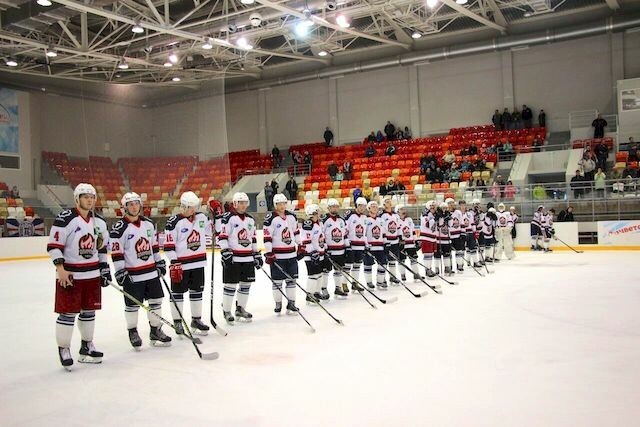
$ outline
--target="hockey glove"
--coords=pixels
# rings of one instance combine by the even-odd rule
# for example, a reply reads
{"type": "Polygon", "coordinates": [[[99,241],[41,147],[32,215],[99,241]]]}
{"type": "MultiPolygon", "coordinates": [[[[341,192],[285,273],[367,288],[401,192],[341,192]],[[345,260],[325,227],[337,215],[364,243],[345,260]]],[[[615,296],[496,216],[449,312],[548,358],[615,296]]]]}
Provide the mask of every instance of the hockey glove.
{"type": "Polygon", "coordinates": [[[305,250],[303,246],[299,246],[297,252],[297,259],[298,261],[303,259],[304,258],[306,254],[305,250]]]}
{"type": "Polygon", "coordinates": [[[166,263],[167,262],[163,259],[157,262],[156,263],[156,268],[161,276],[165,276],[167,272],[166,263]]]}
{"type": "Polygon", "coordinates": [[[256,252],[253,256],[254,256],[254,265],[256,269],[257,270],[261,269],[264,264],[263,259],[261,254],[256,252]]]}
{"type": "Polygon", "coordinates": [[[550,228],[550,229],[549,231],[552,236],[555,236],[555,230],[554,228],[550,228]]]}
{"type": "Polygon", "coordinates": [[[134,284],[127,270],[123,269],[121,270],[116,271],[115,275],[116,281],[119,285],[123,287],[126,285],[130,285],[134,284]]]}
{"type": "Polygon", "coordinates": [[[222,259],[222,264],[224,268],[228,268],[232,266],[233,264],[233,254],[232,250],[228,249],[224,249],[221,253],[222,259]]]}
{"type": "Polygon", "coordinates": [[[320,264],[320,255],[318,251],[314,251],[310,254],[311,262],[316,266],[320,264]]]}
{"type": "Polygon", "coordinates": [[[275,254],[271,252],[267,253],[266,252],[265,259],[266,264],[270,265],[274,263],[276,259],[275,254]]]}
{"type": "Polygon", "coordinates": [[[108,264],[109,263],[103,262],[99,264],[101,283],[101,287],[105,287],[109,286],[109,282],[111,281],[111,271],[108,264]]]}
{"type": "Polygon", "coordinates": [[[172,284],[179,284],[182,282],[183,278],[183,273],[184,275],[182,264],[178,262],[172,262],[170,266],[169,267],[169,271],[170,277],[172,284]]]}

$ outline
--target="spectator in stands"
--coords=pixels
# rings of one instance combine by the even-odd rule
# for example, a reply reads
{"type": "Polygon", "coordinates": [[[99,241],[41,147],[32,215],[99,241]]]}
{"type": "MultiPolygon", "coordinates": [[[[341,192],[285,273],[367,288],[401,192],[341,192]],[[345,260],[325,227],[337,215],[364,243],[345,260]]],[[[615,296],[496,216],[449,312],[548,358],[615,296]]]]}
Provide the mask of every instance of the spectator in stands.
{"type": "Polygon", "coordinates": [[[595,153],[597,161],[597,166],[604,171],[606,170],[606,164],[608,156],[609,151],[608,147],[604,141],[605,140],[601,140],[595,149],[595,153]]]}
{"type": "Polygon", "coordinates": [[[638,150],[637,143],[634,141],[632,137],[629,138],[629,143],[627,148],[628,152],[628,160],[631,161],[638,161],[638,150]]]}
{"type": "Polygon", "coordinates": [[[502,129],[504,130],[508,130],[512,129],[511,124],[512,120],[512,116],[509,112],[508,108],[505,108],[502,114],[502,129]]]}
{"type": "Polygon", "coordinates": [[[498,200],[500,197],[500,188],[496,180],[494,182],[489,190],[489,193],[493,201],[494,200],[498,200]]]}
{"type": "Polygon", "coordinates": [[[513,146],[509,140],[506,140],[502,148],[504,154],[507,155],[507,158],[510,158],[513,153],[513,146]]]}
{"type": "Polygon", "coordinates": [[[596,139],[605,137],[604,136],[604,129],[608,124],[605,119],[602,118],[602,114],[598,112],[598,115],[596,119],[592,122],[592,126],[594,129],[594,138],[596,139]]]}
{"type": "Polygon", "coordinates": [[[303,159],[304,163],[304,164],[311,165],[312,161],[312,157],[309,151],[305,151],[303,159]]]}
{"type": "Polygon", "coordinates": [[[460,171],[455,163],[454,162],[451,166],[450,170],[448,172],[449,177],[448,181],[451,182],[458,182],[460,179],[461,174],[460,171]]]}
{"type": "Polygon", "coordinates": [[[375,148],[374,148],[373,144],[370,143],[366,149],[365,150],[365,154],[364,152],[365,157],[369,158],[375,156],[376,152],[375,148]]]}
{"type": "Polygon", "coordinates": [[[298,151],[297,150],[292,153],[292,158],[294,165],[302,164],[304,160],[304,158],[302,154],[298,151]]]}
{"type": "Polygon", "coordinates": [[[434,173],[433,174],[433,182],[440,183],[444,182],[444,173],[440,167],[437,167],[434,173]]]}
{"type": "Polygon", "coordinates": [[[472,164],[467,160],[469,159],[463,159],[460,165],[460,170],[461,172],[465,172],[470,171],[471,173],[473,168],[472,164]]]}
{"type": "Polygon", "coordinates": [[[279,184],[274,180],[276,179],[272,179],[270,184],[274,192],[274,195],[278,193],[279,188],[279,184]]]}
{"type": "Polygon", "coordinates": [[[384,132],[386,135],[387,140],[389,141],[393,140],[395,133],[396,129],[394,125],[389,121],[388,121],[384,128],[384,132]]]}
{"type": "Polygon", "coordinates": [[[386,196],[389,192],[388,188],[392,185],[390,183],[391,179],[390,181],[384,184],[379,187],[379,195],[382,196],[386,196]]]}
{"type": "Polygon", "coordinates": [[[452,150],[447,150],[447,152],[443,155],[442,159],[444,163],[448,166],[452,164],[455,160],[456,157],[455,156],[451,151],[452,150]]]}
{"type": "Polygon", "coordinates": [[[290,176],[285,188],[289,195],[289,200],[293,200],[297,199],[298,187],[298,185],[293,176],[290,176]]]}
{"type": "Polygon", "coordinates": [[[350,161],[346,160],[343,164],[342,171],[344,180],[350,180],[352,179],[353,167],[350,161]]]}
{"type": "Polygon", "coordinates": [[[471,155],[477,155],[478,153],[478,149],[474,142],[472,142],[468,150],[468,154],[471,155]]]}
{"type": "Polygon", "coordinates": [[[354,189],[353,194],[354,206],[355,204],[355,203],[359,197],[362,197],[363,193],[361,189],[360,188],[359,184],[356,184],[356,188],[354,189]]]}
{"type": "Polygon", "coordinates": [[[574,222],[573,207],[569,206],[565,209],[567,210],[563,210],[558,214],[557,221],[558,222],[574,222]]]}
{"type": "Polygon", "coordinates": [[[483,144],[482,147],[483,148],[485,153],[488,154],[492,154],[496,153],[497,143],[496,146],[491,146],[487,147],[486,144],[483,144]]]}
{"type": "Polygon", "coordinates": [[[532,124],[533,116],[532,110],[526,105],[522,105],[522,111],[521,115],[523,123],[525,128],[528,129],[532,128],[532,124]]]}
{"type": "Polygon", "coordinates": [[[502,123],[502,116],[500,113],[498,109],[496,109],[492,118],[492,122],[495,128],[495,130],[499,131],[503,130],[502,123]]]}
{"type": "Polygon", "coordinates": [[[368,187],[363,188],[362,193],[363,196],[368,202],[372,200],[373,196],[373,190],[370,186],[368,187]]]}
{"type": "Polygon", "coordinates": [[[584,175],[584,179],[589,182],[593,181],[593,177],[596,169],[596,164],[592,157],[592,154],[587,151],[584,154],[583,159],[579,160],[579,165],[581,165],[584,175]]]}
{"type": "Polygon", "coordinates": [[[543,200],[547,198],[547,194],[545,189],[541,184],[537,184],[533,189],[532,193],[534,200],[543,200]]]}
{"type": "Polygon", "coordinates": [[[577,168],[575,176],[571,178],[570,183],[570,187],[572,188],[575,199],[582,198],[584,194],[584,190],[583,186],[585,181],[583,176],[581,175],[581,171],[577,168]]]}
{"type": "Polygon", "coordinates": [[[511,180],[508,180],[506,184],[504,189],[504,193],[505,199],[510,200],[514,200],[517,192],[517,189],[513,184],[511,180]]]}
{"type": "Polygon", "coordinates": [[[498,175],[496,179],[496,181],[499,187],[500,197],[502,200],[505,196],[505,191],[506,183],[502,175],[498,175]]]}
{"type": "Polygon", "coordinates": [[[613,180],[615,181],[612,185],[612,192],[620,194],[620,193],[624,193],[624,187],[623,176],[620,170],[614,170],[613,176],[613,180]]]}
{"type": "Polygon", "coordinates": [[[371,132],[367,138],[367,141],[371,143],[376,142],[376,136],[374,131],[371,131],[371,132]]]}
{"type": "Polygon", "coordinates": [[[420,164],[419,162],[421,173],[424,174],[429,166],[428,157],[424,154],[423,154],[420,159],[420,164]]]}
{"type": "Polygon", "coordinates": [[[273,149],[272,147],[271,155],[274,168],[275,167],[279,167],[280,165],[280,151],[276,145],[274,144],[273,149]]]}
{"type": "Polygon", "coordinates": [[[334,139],[334,137],[333,133],[330,129],[329,127],[326,127],[323,137],[327,146],[331,146],[334,139]]]}
{"type": "Polygon", "coordinates": [[[543,145],[543,142],[537,135],[534,139],[532,144],[533,148],[533,152],[540,152],[543,145]]]}
{"type": "Polygon", "coordinates": [[[475,187],[482,191],[486,190],[486,183],[482,178],[478,178],[475,183],[475,187]]]}
{"type": "Polygon", "coordinates": [[[427,167],[424,173],[425,177],[425,182],[428,183],[432,183],[433,181],[433,172],[431,168],[429,167],[427,167]]]}
{"type": "Polygon", "coordinates": [[[331,161],[331,162],[328,167],[327,171],[332,181],[335,181],[336,179],[336,175],[337,175],[339,171],[338,167],[335,163],[335,161],[331,161]]]}
{"type": "Polygon", "coordinates": [[[514,108],[511,119],[512,123],[512,129],[522,129],[523,126],[521,113],[519,112],[517,108],[514,108]]]}
{"type": "Polygon", "coordinates": [[[376,142],[381,143],[379,142],[383,142],[385,138],[383,134],[379,129],[376,134],[376,142]]]}
{"type": "Polygon", "coordinates": [[[16,185],[14,185],[11,190],[10,193],[10,197],[15,199],[20,198],[20,196],[18,188],[16,185]]]}
{"type": "Polygon", "coordinates": [[[541,109],[538,116],[538,121],[539,127],[543,128],[546,127],[546,114],[543,109],[541,109]]]}
{"type": "Polygon", "coordinates": [[[630,175],[634,179],[638,177],[638,173],[636,169],[632,168],[628,163],[623,171],[622,176],[625,177],[630,175]]]}
{"type": "Polygon", "coordinates": [[[404,131],[404,138],[407,139],[412,139],[412,133],[408,127],[409,126],[405,126],[404,131]]]}
{"type": "Polygon", "coordinates": [[[395,133],[394,138],[396,140],[401,140],[405,139],[404,133],[402,129],[398,128],[395,133]]]}
{"type": "Polygon", "coordinates": [[[594,176],[594,187],[596,191],[598,197],[604,197],[606,183],[605,182],[606,178],[606,174],[603,172],[602,168],[598,167],[596,174],[594,176]]]}
{"type": "Polygon", "coordinates": [[[504,144],[506,140],[498,140],[495,146],[495,151],[498,153],[502,154],[503,152],[503,150],[504,144]]]}
{"type": "Polygon", "coordinates": [[[484,160],[480,157],[479,156],[475,163],[474,167],[476,171],[482,171],[486,169],[486,164],[484,160]]]}
{"type": "Polygon", "coordinates": [[[391,140],[388,143],[387,149],[386,147],[385,154],[388,156],[392,156],[396,154],[397,153],[397,149],[391,140]]]}
{"type": "Polygon", "coordinates": [[[269,182],[268,180],[265,184],[264,191],[267,207],[268,212],[269,211],[274,211],[273,202],[274,191],[269,182]]]}

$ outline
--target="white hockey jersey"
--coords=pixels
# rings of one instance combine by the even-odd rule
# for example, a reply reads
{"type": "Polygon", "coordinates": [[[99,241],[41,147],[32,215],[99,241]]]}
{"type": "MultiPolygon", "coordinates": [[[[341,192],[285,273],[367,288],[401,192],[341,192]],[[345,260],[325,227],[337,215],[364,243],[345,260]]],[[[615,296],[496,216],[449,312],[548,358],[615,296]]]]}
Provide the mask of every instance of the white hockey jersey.
{"type": "Polygon", "coordinates": [[[267,253],[273,253],[277,259],[290,259],[296,257],[296,246],[301,243],[300,232],[296,216],[292,212],[286,211],[282,217],[275,212],[271,212],[266,215],[263,224],[264,244],[267,253]]]}
{"type": "Polygon", "coordinates": [[[325,236],[321,222],[314,222],[311,220],[305,220],[302,226],[302,232],[301,243],[305,249],[305,255],[304,260],[308,261],[312,260],[310,256],[312,252],[318,252],[321,260],[324,258],[327,248],[325,236]]]}
{"type": "Polygon", "coordinates": [[[215,223],[219,223],[218,244],[222,250],[230,249],[233,254],[232,260],[236,263],[253,263],[253,255],[257,252],[256,229],[255,221],[253,217],[247,213],[243,214],[227,212],[215,223]]]}
{"type": "Polygon", "coordinates": [[[341,255],[345,253],[345,248],[349,246],[347,227],[345,220],[338,215],[327,215],[323,220],[322,226],[324,235],[327,240],[327,249],[330,254],[335,255],[341,255]]]}
{"type": "Polygon", "coordinates": [[[139,282],[153,279],[158,277],[156,266],[156,262],[160,261],[159,246],[157,242],[155,226],[151,220],[141,216],[136,222],[131,222],[125,217],[113,224],[110,234],[111,257],[114,265],[115,271],[126,269],[133,282],[139,282]]]}
{"type": "Polygon", "coordinates": [[[451,221],[451,219],[447,220],[446,221],[444,217],[440,217],[437,219],[434,218],[432,229],[433,229],[438,243],[441,244],[450,244],[451,242],[449,224],[451,221]]]}
{"type": "Polygon", "coordinates": [[[371,251],[379,251],[384,250],[384,246],[387,241],[386,237],[387,235],[387,231],[385,221],[379,216],[375,217],[367,216],[365,222],[365,233],[367,245],[371,251]]]}
{"type": "Polygon", "coordinates": [[[508,211],[504,211],[502,212],[498,211],[497,213],[496,211],[497,218],[497,222],[496,226],[499,227],[513,227],[513,220],[510,212],[508,211]]]}
{"type": "Polygon", "coordinates": [[[346,222],[347,230],[347,239],[350,245],[353,250],[364,250],[367,241],[365,233],[366,221],[366,214],[360,214],[355,211],[347,211],[344,218],[346,222]]]}
{"type": "Polygon", "coordinates": [[[542,219],[545,214],[543,212],[537,211],[533,213],[533,216],[531,222],[532,225],[536,225],[539,227],[541,227],[542,223],[542,219]]]}
{"type": "Polygon", "coordinates": [[[540,218],[541,227],[546,229],[548,230],[552,228],[553,226],[553,214],[549,212],[542,214],[540,218]]]}
{"type": "Polygon", "coordinates": [[[423,210],[420,221],[420,240],[431,242],[436,242],[436,239],[434,214],[429,210],[425,207],[423,210]]]}
{"type": "Polygon", "coordinates": [[[416,248],[416,244],[415,226],[413,220],[410,216],[406,216],[403,220],[401,217],[399,225],[402,239],[404,243],[404,247],[408,249],[416,248]]]}
{"type": "Polygon", "coordinates": [[[481,233],[483,229],[483,224],[486,214],[486,213],[479,209],[474,209],[473,212],[474,213],[475,227],[476,232],[481,233]]]}
{"type": "Polygon", "coordinates": [[[399,215],[394,212],[383,211],[380,216],[385,224],[386,230],[386,238],[388,243],[394,245],[399,243],[401,236],[400,219],[399,215]]]}
{"type": "Polygon", "coordinates": [[[200,268],[204,268],[206,264],[206,234],[211,228],[208,224],[209,218],[201,212],[197,212],[192,217],[186,217],[181,214],[170,217],[165,226],[165,239],[164,248],[165,254],[171,262],[177,262],[182,264],[183,270],[190,270],[200,268]]]}
{"type": "Polygon", "coordinates": [[[451,213],[451,218],[448,223],[449,227],[449,231],[451,239],[461,238],[466,231],[464,228],[464,220],[462,212],[460,210],[456,210],[451,213]]]}
{"type": "Polygon", "coordinates": [[[466,210],[463,214],[462,212],[463,217],[463,221],[462,228],[463,228],[465,233],[472,233],[474,232],[476,227],[475,222],[475,215],[474,211],[470,210],[466,210]]]}
{"type": "Polygon", "coordinates": [[[485,213],[484,216],[482,223],[482,231],[485,238],[486,239],[493,237],[494,233],[495,222],[485,213]]]}
{"type": "Polygon", "coordinates": [[[58,214],[51,228],[47,247],[47,251],[52,260],[63,259],[65,270],[73,273],[73,279],[91,279],[99,276],[99,263],[107,261],[107,248],[109,237],[105,220],[101,216],[90,213],[86,219],[81,216],[76,208],[64,210],[58,214]]]}

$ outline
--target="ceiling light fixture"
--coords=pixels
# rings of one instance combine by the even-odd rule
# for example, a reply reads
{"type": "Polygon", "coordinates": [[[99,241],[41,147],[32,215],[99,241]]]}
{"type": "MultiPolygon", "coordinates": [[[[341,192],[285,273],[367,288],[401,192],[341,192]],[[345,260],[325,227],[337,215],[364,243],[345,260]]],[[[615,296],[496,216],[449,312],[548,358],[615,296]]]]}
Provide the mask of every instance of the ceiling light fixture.
{"type": "Polygon", "coordinates": [[[348,28],[350,25],[350,23],[345,15],[338,15],[336,19],[336,23],[342,28],[348,28]]]}
{"type": "Polygon", "coordinates": [[[54,47],[50,47],[46,49],[46,56],[50,58],[54,58],[58,56],[58,54],[54,47]]]}
{"type": "Polygon", "coordinates": [[[418,39],[422,37],[422,34],[420,32],[416,31],[414,31],[411,36],[414,39],[418,39]]]}
{"type": "Polygon", "coordinates": [[[37,0],[37,4],[44,7],[48,7],[52,5],[52,2],[49,0],[37,0]]]}
{"type": "Polygon", "coordinates": [[[168,68],[172,67],[174,65],[169,61],[167,60],[163,65],[168,68]]]}
{"type": "Polygon", "coordinates": [[[202,49],[209,50],[213,48],[213,39],[210,37],[206,39],[202,46],[202,49]]]}
{"type": "Polygon", "coordinates": [[[438,0],[427,0],[426,3],[428,7],[432,9],[435,8],[438,3],[438,0]]]}
{"type": "Polygon", "coordinates": [[[249,41],[244,37],[240,37],[236,42],[236,45],[240,48],[244,50],[249,50],[253,49],[253,45],[251,45],[249,41]]]}
{"type": "Polygon", "coordinates": [[[179,82],[181,81],[180,77],[173,77],[172,80],[174,82],[179,82]]]}
{"type": "Polygon", "coordinates": [[[455,0],[456,2],[456,4],[461,5],[467,4],[468,0],[455,0]]]}
{"type": "Polygon", "coordinates": [[[318,56],[323,57],[327,56],[328,54],[328,52],[324,50],[322,50],[318,52],[318,56]]]}
{"type": "Polygon", "coordinates": [[[241,3],[245,5],[250,5],[254,3],[256,1],[254,0],[240,0],[241,3]]]}
{"type": "Polygon", "coordinates": [[[172,53],[168,56],[168,60],[173,64],[175,64],[179,62],[179,59],[177,54],[176,53],[172,53]]]}
{"type": "Polygon", "coordinates": [[[18,64],[16,60],[12,58],[6,58],[5,61],[6,65],[10,67],[16,67],[18,64]]]}
{"type": "Polygon", "coordinates": [[[144,28],[140,25],[140,23],[136,21],[134,25],[131,30],[134,33],[139,34],[144,32],[144,28]]]}
{"type": "Polygon", "coordinates": [[[117,67],[120,69],[125,70],[129,68],[129,66],[127,62],[125,61],[123,61],[119,63],[117,67]]]}

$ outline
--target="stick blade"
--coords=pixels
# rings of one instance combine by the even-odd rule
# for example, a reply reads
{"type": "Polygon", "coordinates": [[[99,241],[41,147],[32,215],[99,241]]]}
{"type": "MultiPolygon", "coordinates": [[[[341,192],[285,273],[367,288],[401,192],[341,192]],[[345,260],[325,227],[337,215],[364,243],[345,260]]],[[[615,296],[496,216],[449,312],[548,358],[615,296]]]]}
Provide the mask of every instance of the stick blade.
{"type": "Polygon", "coordinates": [[[428,295],[428,291],[424,291],[418,294],[419,297],[424,297],[428,295]]]}
{"type": "Polygon", "coordinates": [[[214,328],[219,335],[227,337],[226,336],[228,335],[228,332],[219,326],[217,324],[214,328]]]}
{"type": "Polygon", "coordinates": [[[390,304],[396,302],[398,299],[398,297],[396,296],[390,298],[385,301],[385,304],[390,304]]]}
{"type": "Polygon", "coordinates": [[[217,352],[212,352],[210,353],[202,353],[201,355],[201,359],[204,360],[215,360],[219,359],[219,353],[217,352]]]}

